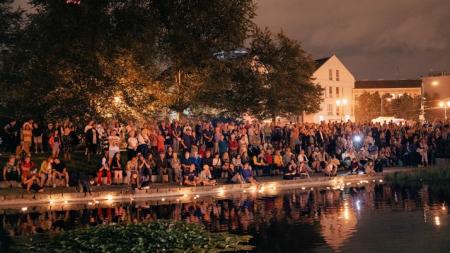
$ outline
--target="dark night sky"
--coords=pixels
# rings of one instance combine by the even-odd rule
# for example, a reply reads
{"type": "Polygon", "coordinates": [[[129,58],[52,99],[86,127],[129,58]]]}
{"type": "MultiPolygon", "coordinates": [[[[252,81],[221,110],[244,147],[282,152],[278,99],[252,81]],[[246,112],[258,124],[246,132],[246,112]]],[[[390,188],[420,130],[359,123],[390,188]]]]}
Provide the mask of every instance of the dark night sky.
{"type": "Polygon", "coordinates": [[[311,53],[315,59],[335,53],[353,73],[357,79],[366,79],[413,78],[425,75],[430,71],[442,70],[450,72],[450,0],[258,0],[258,16],[256,20],[259,25],[269,27],[274,31],[282,30],[289,36],[302,42],[305,49],[311,53]]]}
{"type": "MultiPolygon", "coordinates": [[[[324,57],[334,53],[344,62],[353,73],[357,79],[367,79],[414,78],[425,75],[431,71],[445,71],[450,72],[450,0],[257,0],[258,8],[256,21],[258,25],[270,27],[274,32],[282,30],[289,36],[302,42],[304,47],[315,58],[324,57]]],[[[28,0],[16,0],[17,4],[23,5],[28,0]]]]}

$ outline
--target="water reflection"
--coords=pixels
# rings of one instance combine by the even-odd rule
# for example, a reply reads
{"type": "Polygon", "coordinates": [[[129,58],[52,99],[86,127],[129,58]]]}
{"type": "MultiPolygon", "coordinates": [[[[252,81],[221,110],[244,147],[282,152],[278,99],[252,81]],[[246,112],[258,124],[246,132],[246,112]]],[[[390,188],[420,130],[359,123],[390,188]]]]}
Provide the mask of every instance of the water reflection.
{"type": "Polygon", "coordinates": [[[379,221],[386,222],[395,228],[396,224],[404,221],[394,217],[393,213],[423,212],[423,224],[432,224],[440,229],[446,225],[447,209],[445,202],[437,202],[430,197],[425,187],[419,191],[406,190],[394,190],[388,186],[369,184],[367,187],[308,191],[301,190],[284,192],[278,196],[260,197],[250,194],[243,197],[219,200],[197,198],[193,203],[176,203],[160,205],[153,205],[147,202],[113,203],[104,206],[94,202],[87,206],[77,206],[71,205],[55,209],[33,208],[29,207],[25,210],[4,210],[0,217],[3,229],[12,236],[25,235],[47,232],[57,233],[64,230],[110,223],[136,223],[161,219],[183,220],[188,222],[204,224],[210,231],[230,231],[254,236],[253,242],[259,252],[285,252],[314,250],[319,251],[346,251],[352,247],[352,237],[357,237],[364,233],[366,224],[379,221]]]}

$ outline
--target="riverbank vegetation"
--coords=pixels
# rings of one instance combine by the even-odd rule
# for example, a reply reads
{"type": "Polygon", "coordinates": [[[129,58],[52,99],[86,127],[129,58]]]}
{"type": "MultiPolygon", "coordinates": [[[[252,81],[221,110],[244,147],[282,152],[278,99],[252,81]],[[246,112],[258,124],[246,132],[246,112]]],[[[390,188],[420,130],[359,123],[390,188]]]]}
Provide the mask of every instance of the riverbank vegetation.
{"type": "Polygon", "coordinates": [[[450,168],[425,168],[423,169],[405,172],[394,172],[396,173],[386,175],[386,181],[397,186],[404,187],[419,187],[425,184],[433,186],[446,186],[450,187],[450,168]]]}
{"type": "Polygon", "coordinates": [[[55,235],[46,233],[31,237],[23,237],[15,239],[12,245],[12,252],[22,252],[49,253],[64,252],[68,253],[73,252],[83,253],[120,252],[211,252],[240,251],[251,250],[253,247],[247,244],[251,237],[237,235],[226,233],[212,233],[206,230],[202,225],[180,222],[163,220],[148,223],[123,225],[115,224],[76,229],[55,235]]]}

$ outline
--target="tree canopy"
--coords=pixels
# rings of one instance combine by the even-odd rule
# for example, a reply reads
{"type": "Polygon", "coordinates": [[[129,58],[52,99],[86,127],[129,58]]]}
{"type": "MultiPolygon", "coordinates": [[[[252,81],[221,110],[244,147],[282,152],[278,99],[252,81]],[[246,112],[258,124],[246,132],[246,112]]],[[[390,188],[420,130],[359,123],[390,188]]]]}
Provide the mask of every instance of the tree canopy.
{"type": "MultiPolygon", "coordinates": [[[[3,59],[1,88],[4,92],[4,99],[0,107],[1,113],[18,118],[34,117],[53,118],[139,118],[149,116],[167,108],[180,113],[187,109],[201,109],[208,108],[235,115],[250,113],[261,118],[283,116],[315,111],[319,108],[321,89],[310,80],[314,69],[311,59],[298,42],[290,39],[282,33],[273,36],[268,29],[259,30],[253,22],[256,6],[252,0],[207,1],[197,0],[192,1],[142,0],[134,1],[112,0],[89,0],[75,1],[53,0],[31,0],[35,12],[29,14],[22,26],[13,25],[18,23],[17,14],[8,16],[9,27],[17,27],[10,52],[3,59]],[[222,61],[213,56],[218,52],[229,51],[248,46],[248,53],[243,57],[222,61]]],[[[1,13],[12,11],[2,4],[1,13]]],[[[9,4],[9,0],[2,1],[9,4]]]]}

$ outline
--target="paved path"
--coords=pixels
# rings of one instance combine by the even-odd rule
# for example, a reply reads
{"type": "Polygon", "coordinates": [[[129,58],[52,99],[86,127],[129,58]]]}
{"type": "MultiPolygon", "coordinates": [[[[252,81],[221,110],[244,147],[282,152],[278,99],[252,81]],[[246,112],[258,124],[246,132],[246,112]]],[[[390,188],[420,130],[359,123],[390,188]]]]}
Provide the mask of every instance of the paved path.
{"type": "Polygon", "coordinates": [[[132,201],[143,201],[157,204],[179,202],[190,202],[198,199],[207,197],[218,198],[223,198],[238,194],[247,194],[276,195],[279,191],[284,190],[296,189],[307,191],[316,189],[341,189],[347,186],[356,186],[376,182],[378,183],[383,182],[384,175],[400,171],[408,171],[417,170],[417,168],[405,167],[386,168],[383,172],[375,176],[361,175],[340,175],[336,177],[325,177],[321,175],[313,175],[310,179],[288,180],[284,180],[280,177],[258,177],[259,187],[248,184],[241,185],[237,184],[220,184],[216,186],[206,186],[188,187],[171,184],[152,184],[150,189],[132,192],[130,188],[126,186],[109,186],[93,187],[91,195],[77,192],[74,187],[66,188],[46,188],[44,193],[28,193],[22,189],[6,189],[0,190],[0,210],[14,209],[21,208],[25,209],[31,206],[54,206],[55,208],[62,207],[66,205],[93,205],[105,203],[132,201]]]}

